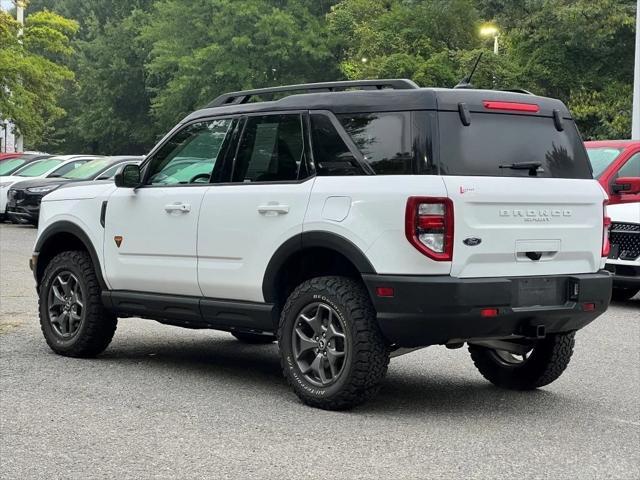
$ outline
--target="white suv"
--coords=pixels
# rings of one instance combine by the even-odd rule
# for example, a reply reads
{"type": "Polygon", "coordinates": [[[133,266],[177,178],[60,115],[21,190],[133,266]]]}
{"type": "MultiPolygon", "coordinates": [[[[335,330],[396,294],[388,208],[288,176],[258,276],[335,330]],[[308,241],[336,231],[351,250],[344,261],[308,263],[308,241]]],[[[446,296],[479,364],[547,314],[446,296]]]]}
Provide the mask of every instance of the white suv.
{"type": "Polygon", "coordinates": [[[522,93],[465,89],[422,89],[406,79],[298,85],[226,94],[185,118],[158,143],[140,167],[130,164],[117,174],[115,184],[92,184],[61,188],[44,197],[32,266],[40,295],[40,322],[47,342],[56,353],[72,356],[95,356],[108,346],[119,316],[151,318],[167,324],[229,331],[241,341],[256,343],[278,341],[284,374],[300,398],[310,406],[342,410],[359,404],[378,391],[391,356],[433,344],[456,348],[467,344],[478,370],[493,383],[506,388],[531,389],[553,382],[564,370],[572,353],[575,332],[606,311],[611,296],[611,277],[603,268],[608,250],[606,194],[592,176],[588,158],[568,109],[559,101],[522,93]]]}

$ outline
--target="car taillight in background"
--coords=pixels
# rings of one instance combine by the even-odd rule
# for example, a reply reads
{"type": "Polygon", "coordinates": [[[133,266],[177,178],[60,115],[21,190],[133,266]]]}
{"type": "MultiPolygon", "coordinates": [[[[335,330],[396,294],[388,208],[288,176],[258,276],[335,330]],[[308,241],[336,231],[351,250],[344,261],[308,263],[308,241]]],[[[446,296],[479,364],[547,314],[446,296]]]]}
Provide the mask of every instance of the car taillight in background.
{"type": "Polygon", "coordinates": [[[605,200],[603,204],[603,232],[602,249],[601,256],[605,258],[609,256],[610,250],[610,242],[609,237],[611,222],[611,218],[607,214],[607,209],[606,207],[608,202],[605,200]]]}
{"type": "Polygon", "coordinates": [[[453,253],[454,221],[453,203],[450,198],[438,197],[410,197],[407,202],[405,216],[405,233],[408,240],[415,248],[428,257],[437,261],[451,261],[453,253]]]}

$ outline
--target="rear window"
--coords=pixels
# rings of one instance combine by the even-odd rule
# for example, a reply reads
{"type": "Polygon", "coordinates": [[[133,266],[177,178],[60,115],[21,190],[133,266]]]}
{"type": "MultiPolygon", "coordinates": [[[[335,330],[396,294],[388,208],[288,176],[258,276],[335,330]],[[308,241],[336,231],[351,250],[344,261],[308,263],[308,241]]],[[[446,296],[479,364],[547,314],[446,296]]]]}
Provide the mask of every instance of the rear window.
{"type": "Polygon", "coordinates": [[[586,179],[593,178],[589,162],[582,142],[573,123],[565,119],[563,132],[556,129],[552,118],[535,116],[500,114],[474,113],[470,126],[462,126],[458,112],[438,112],[440,174],[444,175],[529,177],[529,169],[515,169],[506,167],[516,164],[539,163],[540,167],[537,172],[537,177],[586,179]]]}

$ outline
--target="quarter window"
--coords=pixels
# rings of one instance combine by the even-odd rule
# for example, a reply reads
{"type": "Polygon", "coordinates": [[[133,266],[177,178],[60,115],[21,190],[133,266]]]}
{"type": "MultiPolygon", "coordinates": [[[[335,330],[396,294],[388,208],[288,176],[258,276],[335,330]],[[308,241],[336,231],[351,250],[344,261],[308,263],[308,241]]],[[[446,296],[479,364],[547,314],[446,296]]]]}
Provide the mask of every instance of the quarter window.
{"type": "Polygon", "coordinates": [[[298,179],[299,170],[304,177],[305,165],[302,119],[300,114],[294,115],[281,115],[253,116],[248,118],[239,147],[232,177],[234,182],[242,182],[246,183],[274,181],[289,181],[298,179]]]}
{"type": "Polygon", "coordinates": [[[365,160],[377,175],[391,175],[412,174],[412,159],[409,114],[405,112],[386,112],[383,113],[349,114],[337,116],[344,128],[363,155],[365,160]]]}
{"type": "Polygon", "coordinates": [[[178,132],[158,150],[151,160],[148,184],[155,185],[189,184],[194,183],[208,183],[218,163],[217,159],[223,155],[225,139],[229,136],[233,119],[220,119],[198,122],[187,126],[178,132]]]}
{"type": "Polygon", "coordinates": [[[339,176],[364,175],[363,170],[358,162],[339,134],[328,116],[323,114],[312,114],[311,119],[314,159],[316,166],[316,171],[319,176],[339,176]]]}

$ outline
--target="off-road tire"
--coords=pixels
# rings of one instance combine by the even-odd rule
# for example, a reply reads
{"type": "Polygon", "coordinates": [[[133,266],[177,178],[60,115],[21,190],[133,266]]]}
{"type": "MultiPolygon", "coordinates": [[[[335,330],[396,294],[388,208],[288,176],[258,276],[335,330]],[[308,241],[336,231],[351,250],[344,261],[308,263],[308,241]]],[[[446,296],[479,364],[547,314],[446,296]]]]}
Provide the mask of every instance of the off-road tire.
{"type": "Polygon", "coordinates": [[[77,357],[93,357],[104,351],[111,341],[117,326],[117,317],[107,311],[104,307],[101,300],[101,288],[98,281],[91,258],[86,251],[65,251],[55,256],[46,267],[40,286],[39,297],[39,312],[41,329],[48,345],[56,353],[64,356],[77,357]],[[74,274],[84,289],[82,320],[77,332],[70,338],[65,339],[56,333],[49,320],[48,307],[48,293],[54,279],[63,271],[68,271],[74,274]]]}
{"type": "Polygon", "coordinates": [[[635,296],[639,291],[640,293],[640,288],[626,288],[614,287],[612,291],[612,300],[619,301],[625,301],[629,300],[635,296]]]}
{"type": "Polygon", "coordinates": [[[389,359],[389,350],[377,323],[375,310],[364,286],[354,279],[336,276],[316,277],[300,284],[291,294],[287,300],[280,317],[278,337],[283,374],[299,398],[306,404],[313,407],[329,410],[343,410],[352,408],[363,403],[378,392],[387,370],[389,359]],[[349,349],[341,372],[333,384],[323,387],[314,385],[305,378],[293,356],[292,336],[299,313],[307,306],[315,302],[323,302],[331,306],[338,314],[345,327],[345,348],[349,349]]]}
{"type": "Polygon", "coordinates": [[[252,344],[269,344],[275,341],[276,337],[272,335],[267,335],[255,334],[243,332],[232,332],[232,335],[238,340],[243,343],[252,344]]]}
{"type": "Polygon", "coordinates": [[[564,371],[568,365],[573,352],[575,341],[574,337],[575,332],[563,334],[552,334],[543,339],[537,341],[529,357],[520,365],[507,365],[501,361],[492,349],[475,345],[469,345],[469,352],[476,367],[485,378],[498,387],[515,390],[532,390],[549,384],[556,380],[564,371]]]}

